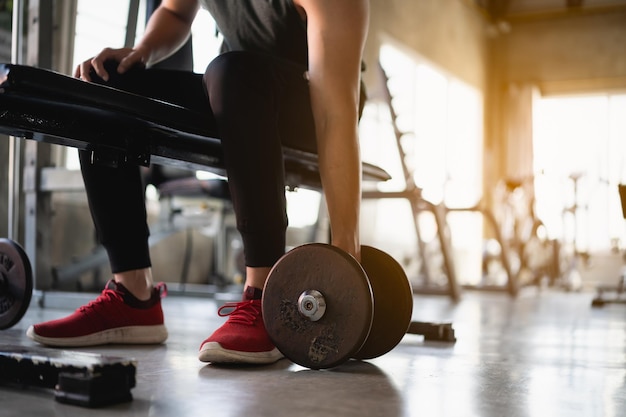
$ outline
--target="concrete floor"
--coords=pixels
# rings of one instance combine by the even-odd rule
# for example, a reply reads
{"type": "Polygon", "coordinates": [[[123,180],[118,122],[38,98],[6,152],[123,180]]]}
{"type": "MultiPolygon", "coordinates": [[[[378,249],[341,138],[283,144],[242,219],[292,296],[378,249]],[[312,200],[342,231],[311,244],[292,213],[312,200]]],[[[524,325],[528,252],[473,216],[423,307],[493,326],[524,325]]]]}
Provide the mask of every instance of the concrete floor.
{"type": "MultiPolygon", "coordinates": [[[[131,402],[93,410],[56,402],[50,392],[0,386],[0,417],[109,415],[132,416],[291,416],[371,416],[398,417],[402,416],[583,417],[620,417],[626,415],[626,305],[610,305],[597,309],[590,306],[593,293],[568,293],[528,288],[514,301],[504,293],[464,292],[462,300],[456,305],[443,296],[415,296],[414,319],[421,321],[452,321],[457,335],[457,343],[426,342],[419,335],[407,335],[396,348],[384,356],[365,362],[352,361],[332,370],[312,371],[282,360],[272,366],[250,367],[220,367],[202,364],[195,356],[200,342],[222,322],[215,312],[221,302],[214,299],[171,295],[163,301],[170,337],[166,345],[145,347],[113,346],[80,350],[138,359],[137,382],[131,402]]],[[[23,333],[31,323],[64,316],[85,299],[83,295],[77,297],[63,309],[32,306],[19,324],[1,333],[2,343],[35,346],[23,333]]]]}

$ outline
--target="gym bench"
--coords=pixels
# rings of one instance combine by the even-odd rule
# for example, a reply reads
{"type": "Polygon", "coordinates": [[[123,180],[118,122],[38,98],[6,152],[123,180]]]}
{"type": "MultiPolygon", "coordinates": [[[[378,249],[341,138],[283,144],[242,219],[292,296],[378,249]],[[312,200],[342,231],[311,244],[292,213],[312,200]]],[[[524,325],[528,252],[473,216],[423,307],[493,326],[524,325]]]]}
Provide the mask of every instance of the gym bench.
{"type": "MultiPolygon", "coordinates": [[[[133,163],[148,167],[152,162],[189,170],[202,170],[226,177],[220,139],[204,115],[180,106],[105,86],[87,82],[52,71],[23,65],[0,64],[0,132],[8,135],[90,151],[94,162],[114,166],[124,163],[133,163]]],[[[290,189],[301,187],[321,190],[321,181],[319,177],[317,154],[284,147],[286,186],[290,189]]],[[[53,269],[53,282],[57,283],[76,276],[93,266],[99,265],[105,260],[104,251],[98,251],[81,262],[53,269]]],[[[373,164],[363,163],[363,181],[385,181],[391,178],[387,172],[373,164]]],[[[152,237],[151,244],[169,234],[156,232],[152,237]]]]}
{"type": "MultiPolygon", "coordinates": [[[[0,132],[8,135],[92,151],[92,161],[114,165],[131,162],[147,167],[153,162],[194,170],[202,170],[225,176],[221,143],[216,132],[207,125],[204,115],[176,105],[76,79],[56,72],[22,65],[0,64],[0,132]]],[[[293,188],[302,187],[321,189],[317,156],[313,153],[285,147],[284,152],[286,186],[293,188]]],[[[371,164],[362,163],[363,181],[386,181],[391,178],[385,170],[371,164]]]]}

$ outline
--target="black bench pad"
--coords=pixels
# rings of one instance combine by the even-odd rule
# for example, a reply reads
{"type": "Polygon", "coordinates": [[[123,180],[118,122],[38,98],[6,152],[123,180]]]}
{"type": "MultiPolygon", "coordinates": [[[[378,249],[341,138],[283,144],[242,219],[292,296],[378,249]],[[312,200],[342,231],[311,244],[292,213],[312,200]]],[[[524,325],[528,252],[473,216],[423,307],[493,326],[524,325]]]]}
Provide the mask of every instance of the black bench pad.
{"type": "MultiPolygon", "coordinates": [[[[95,155],[103,155],[146,165],[153,162],[186,168],[210,171],[225,176],[221,143],[216,132],[212,131],[201,115],[183,107],[104,86],[85,82],[56,72],[22,65],[0,64],[0,132],[9,135],[93,151],[95,155]]],[[[302,186],[320,188],[317,154],[285,147],[284,152],[286,184],[293,187],[302,186]]],[[[385,181],[391,178],[387,172],[373,164],[363,163],[363,181],[385,181]]]]}

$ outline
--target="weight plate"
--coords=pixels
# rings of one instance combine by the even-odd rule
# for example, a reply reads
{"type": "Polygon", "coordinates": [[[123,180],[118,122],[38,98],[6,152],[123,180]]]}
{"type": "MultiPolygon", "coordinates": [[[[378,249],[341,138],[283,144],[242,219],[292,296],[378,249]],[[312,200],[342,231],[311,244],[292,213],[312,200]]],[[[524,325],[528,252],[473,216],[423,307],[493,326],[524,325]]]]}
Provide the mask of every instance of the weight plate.
{"type": "Polygon", "coordinates": [[[313,243],[298,247],[285,254],[271,270],[264,289],[262,303],[264,321],[270,338],[279,350],[294,363],[313,369],[331,368],[345,362],[357,352],[367,338],[372,322],[373,299],[369,282],[362,268],[353,257],[337,248],[326,244],[313,243]]]}
{"type": "Polygon", "coordinates": [[[22,248],[16,243],[8,239],[0,238],[0,329],[6,329],[11,327],[20,321],[29,306],[32,294],[32,272],[30,263],[26,254],[22,248]]]}
{"type": "Polygon", "coordinates": [[[413,302],[413,296],[411,286],[403,268],[394,258],[384,252],[369,246],[361,246],[361,264],[367,275],[372,289],[374,300],[374,312],[372,326],[368,337],[361,349],[355,354],[354,359],[370,359],[383,355],[395,347],[401,340],[406,333],[411,321],[413,302]]]}

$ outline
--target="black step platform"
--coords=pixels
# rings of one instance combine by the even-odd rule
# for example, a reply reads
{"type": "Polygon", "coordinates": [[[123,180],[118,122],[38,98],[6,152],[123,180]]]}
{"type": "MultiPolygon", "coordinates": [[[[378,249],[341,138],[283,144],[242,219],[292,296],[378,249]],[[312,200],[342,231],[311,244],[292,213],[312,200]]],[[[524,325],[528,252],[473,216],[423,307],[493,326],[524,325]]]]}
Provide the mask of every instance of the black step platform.
{"type": "Polygon", "coordinates": [[[134,359],[122,358],[82,352],[64,350],[6,345],[0,345],[0,383],[24,388],[33,387],[54,390],[55,399],[59,402],[95,408],[132,400],[131,390],[135,385],[136,363],[134,359]]]}

